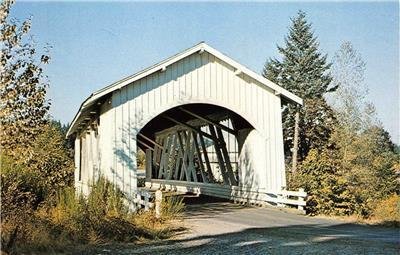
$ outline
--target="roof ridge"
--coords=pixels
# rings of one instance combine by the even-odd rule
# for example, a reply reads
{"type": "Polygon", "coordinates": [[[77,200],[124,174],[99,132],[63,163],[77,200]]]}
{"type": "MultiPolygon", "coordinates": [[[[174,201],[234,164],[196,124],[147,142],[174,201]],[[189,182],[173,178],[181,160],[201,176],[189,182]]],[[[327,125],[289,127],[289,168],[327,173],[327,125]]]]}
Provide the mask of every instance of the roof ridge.
{"type": "Polygon", "coordinates": [[[94,104],[97,100],[114,91],[122,88],[153,73],[161,70],[193,54],[198,51],[203,50],[216,57],[222,61],[230,65],[240,72],[245,74],[262,84],[266,87],[273,90],[277,95],[281,95],[290,100],[301,105],[302,103],[302,99],[294,94],[281,87],[258,74],[224,54],[210,46],[204,40],[195,45],[165,59],[144,69],[124,78],[96,91],[84,100],[75,116],[67,133],[68,137],[74,129],[75,124],[79,117],[82,110],[94,104]]]}

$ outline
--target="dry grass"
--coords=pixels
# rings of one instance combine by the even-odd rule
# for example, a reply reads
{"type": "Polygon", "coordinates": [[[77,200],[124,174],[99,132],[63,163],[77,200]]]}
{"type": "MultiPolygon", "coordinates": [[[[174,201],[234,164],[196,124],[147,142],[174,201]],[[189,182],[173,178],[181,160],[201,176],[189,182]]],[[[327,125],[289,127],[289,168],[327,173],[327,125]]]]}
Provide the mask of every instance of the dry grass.
{"type": "MultiPolygon", "coordinates": [[[[171,223],[178,218],[184,207],[182,199],[169,199],[165,201],[163,209],[163,217],[157,219],[153,210],[147,211],[130,212],[124,204],[122,194],[117,191],[114,186],[102,179],[95,185],[87,198],[77,197],[73,189],[66,189],[59,194],[55,204],[40,207],[24,224],[23,231],[19,233],[15,248],[13,253],[36,254],[58,254],[69,253],[74,250],[85,245],[93,246],[114,243],[134,243],[138,241],[155,240],[168,238],[178,231],[182,230],[181,226],[171,223]]],[[[2,236],[10,235],[12,229],[16,227],[9,222],[10,226],[2,223],[2,236]]]]}

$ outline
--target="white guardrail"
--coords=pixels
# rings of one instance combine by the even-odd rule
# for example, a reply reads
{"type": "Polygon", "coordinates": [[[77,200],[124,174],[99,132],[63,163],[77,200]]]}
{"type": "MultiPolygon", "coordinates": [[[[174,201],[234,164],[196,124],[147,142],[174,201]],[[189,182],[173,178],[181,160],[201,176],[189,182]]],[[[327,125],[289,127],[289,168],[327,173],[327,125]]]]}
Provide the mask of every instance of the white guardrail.
{"type": "MultiPolygon", "coordinates": [[[[146,189],[140,189],[135,192],[135,194],[126,200],[127,205],[134,211],[142,207],[146,211],[155,207],[155,190],[160,190],[183,192],[208,195],[232,200],[237,203],[243,203],[259,205],[272,204],[279,207],[292,206],[296,206],[301,213],[305,213],[305,210],[307,194],[304,189],[300,189],[297,191],[290,191],[283,189],[280,191],[270,191],[262,189],[247,189],[242,187],[216,184],[191,182],[171,180],[153,179],[149,182],[146,182],[146,189]]],[[[80,184],[77,190],[84,194],[88,194],[90,187],[81,183],[80,184]]]]}
{"type": "Polygon", "coordinates": [[[284,189],[277,193],[277,206],[294,205],[298,207],[296,208],[305,214],[305,210],[307,194],[302,187],[297,191],[289,191],[284,189]]]}
{"type": "Polygon", "coordinates": [[[154,201],[153,203],[154,194],[151,192],[147,190],[138,190],[134,196],[135,197],[131,200],[136,208],[144,208],[145,211],[147,211],[152,208],[154,207],[154,201]]]}
{"type": "Polygon", "coordinates": [[[197,194],[201,194],[224,198],[232,200],[239,203],[244,203],[260,205],[267,204],[272,204],[281,207],[288,206],[286,205],[296,206],[299,211],[305,213],[306,200],[307,194],[304,189],[300,189],[297,191],[288,191],[284,189],[280,191],[270,191],[262,189],[248,189],[241,187],[216,184],[191,182],[171,180],[153,179],[146,183],[146,187],[153,190],[157,190],[160,189],[169,191],[188,192],[197,194]]]}

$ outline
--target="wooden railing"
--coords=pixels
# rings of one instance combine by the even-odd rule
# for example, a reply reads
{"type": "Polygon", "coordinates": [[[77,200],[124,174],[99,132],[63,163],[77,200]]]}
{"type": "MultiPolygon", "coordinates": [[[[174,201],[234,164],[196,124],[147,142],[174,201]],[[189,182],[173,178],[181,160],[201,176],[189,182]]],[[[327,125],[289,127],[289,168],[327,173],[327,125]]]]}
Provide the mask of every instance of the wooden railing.
{"type": "Polygon", "coordinates": [[[307,194],[304,190],[304,189],[301,188],[297,191],[290,191],[283,189],[279,192],[277,193],[278,197],[278,206],[282,206],[283,207],[286,205],[293,205],[297,206],[297,209],[303,213],[305,213],[306,200],[307,194]]]}
{"type": "Polygon", "coordinates": [[[260,205],[267,204],[271,204],[283,207],[287,205],[292,205],[297,206],[297,208],[301,213],[305,213],[305,210],[307,193],[303,189],[299,189],[299,191],[289,191],[285,190],[277,191],[272,191],[261,189],[249,189],[237,186],[222,185],[218,184],[203,183],[169,180],[153,179],[149,182],[146,182],[146,187],[155,190],[159,189],[183,192],[188,192],[197,194],[201,194],[224,198],[232,200],[235,202],[260,205]]]}
{"type": "Polygon", "coordinates": [[[154,194],[151,192],[147,190],[138,190],[134,196],[129,202],[132,203],[135,210],[142,208],[146,211],[154,207],[154,194]]]}

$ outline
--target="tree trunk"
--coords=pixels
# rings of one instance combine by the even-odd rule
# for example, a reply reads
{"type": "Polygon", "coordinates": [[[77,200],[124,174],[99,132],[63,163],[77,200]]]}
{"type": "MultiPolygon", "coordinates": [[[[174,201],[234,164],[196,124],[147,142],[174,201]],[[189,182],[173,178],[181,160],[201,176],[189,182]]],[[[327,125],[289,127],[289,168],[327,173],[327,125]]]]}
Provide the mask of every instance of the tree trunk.
{"type": "Polygon", "coordinates": [[[296,111],[295,115],[295,119],[294,136],[293,146],[292,157],[292,173],[295,173],[297,169],[298,148],[299,130],[299,113],[300,112],[296,111]]]}

